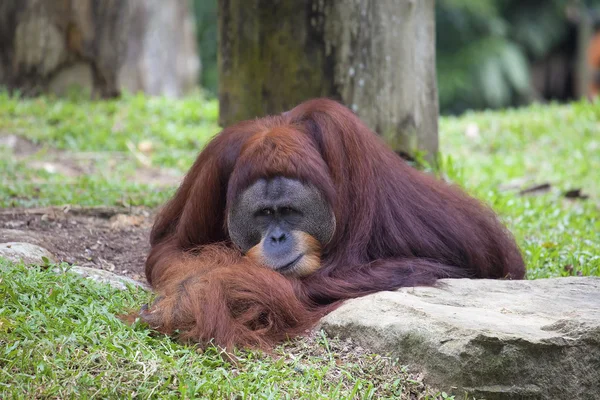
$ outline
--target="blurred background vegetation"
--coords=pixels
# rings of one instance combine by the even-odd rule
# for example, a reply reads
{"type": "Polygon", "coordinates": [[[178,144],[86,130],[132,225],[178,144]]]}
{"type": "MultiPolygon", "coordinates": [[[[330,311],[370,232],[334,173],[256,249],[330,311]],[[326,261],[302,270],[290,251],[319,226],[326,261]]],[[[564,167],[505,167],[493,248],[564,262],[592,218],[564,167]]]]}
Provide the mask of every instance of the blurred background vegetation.
{"type": "MultiPolygon", "coordinates": [[[[469,109],[501,108],[526,104],[536,100],[549,100],[568,101],[576,98],[577,41],[586,18],[593,25],[600,15],[600,0],[437,0],[436,4],[437,54],[437,68],[441,114],[457,114],[469,109]]],[[[200,85],[216,96],[218,85],[217,60],[217,0],[194,0],[198,41],[202,64],[200,85]]]]}

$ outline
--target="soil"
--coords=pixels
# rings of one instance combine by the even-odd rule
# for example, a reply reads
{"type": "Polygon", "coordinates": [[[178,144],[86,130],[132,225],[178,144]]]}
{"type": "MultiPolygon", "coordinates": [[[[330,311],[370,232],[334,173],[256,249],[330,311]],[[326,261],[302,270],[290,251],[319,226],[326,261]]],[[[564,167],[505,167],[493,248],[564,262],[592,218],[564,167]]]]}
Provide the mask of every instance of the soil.
{"type": "Polygon", "coordinates": [[[44,247],[54,254],[57,261],[81,266],[98,268],[129,277],[144,283],[144,262],[150,247],[148,239],[155,211],[143,208],[105,207],[50,207],[31,209],[0,209],[0,242],[16,241],[32,243],[44,247]]]}

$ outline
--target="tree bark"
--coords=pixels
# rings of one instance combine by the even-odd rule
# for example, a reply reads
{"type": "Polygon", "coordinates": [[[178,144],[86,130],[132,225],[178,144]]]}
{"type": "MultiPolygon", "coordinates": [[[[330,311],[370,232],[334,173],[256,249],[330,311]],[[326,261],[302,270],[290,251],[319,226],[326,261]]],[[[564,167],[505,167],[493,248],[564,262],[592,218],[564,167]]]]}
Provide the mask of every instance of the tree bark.
{"type": "Polygon", "coordinates": [[[435,37],[434,0],[219,0],[219,81],[220,123],[224,126],[242,120],[282,112],[307,99],[324,96],[336,99],[349,107],[374,130],[381,135],[396,152],[411,156],[422,152],[429,161],[433,161],[438,149],[437,125],[438,107],[435,67],[435,37]]]}
{"type": "Polygon", "coordinates": [[[1,0],[0,5],[0,84],[12,90],[17,89],[27,95],[34,95],[44,92],[63,94],[73,86],[79,86],[98,96],[109,97],[117,95],[125,88],[132,92],[143,91],[149,94],[179,96],[194,87],[198,77],[199,61],[195,45],[194,22],[187,0],[69,0],[55,1],[33,0],[1,0]]]}

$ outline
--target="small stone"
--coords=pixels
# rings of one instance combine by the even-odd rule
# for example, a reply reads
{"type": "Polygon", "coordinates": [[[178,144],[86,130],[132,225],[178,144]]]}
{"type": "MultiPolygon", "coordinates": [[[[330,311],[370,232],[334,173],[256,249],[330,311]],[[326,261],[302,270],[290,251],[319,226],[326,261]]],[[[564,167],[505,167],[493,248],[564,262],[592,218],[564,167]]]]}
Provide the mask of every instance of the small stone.
{"type": "Polygon", "coordinates": [[[13,221],[9,221],[4,224],[6,228],[13,229],[19,228],[24,226],[26,225],[26,221],[22,221],[17,220],[13,221]]]}
{"type": "Polygon", "coordinates": [[[45,259],[51,262],[55,262],[55,257],[51,252],[44,248],[30,243],[22,242],[9,242],[5,243],[0,243],[0,256],[9,260],[9,261],[17,263],[21,261],[25,264],[30,265],[46,265],[45,259]]]}
{"type": "Polygon", "coordinates": [[[127,284],[133,285],[135,287],[139,287],[144,289],[148,289],[148,286],[141,282],[136,281],[130,278],[118,275],[108,271],[95,268],[80,266],[74,266],[69,269],[69,271],[101,283],[106,283],[117,289],[123,290],[127,289],[127,284]]]}

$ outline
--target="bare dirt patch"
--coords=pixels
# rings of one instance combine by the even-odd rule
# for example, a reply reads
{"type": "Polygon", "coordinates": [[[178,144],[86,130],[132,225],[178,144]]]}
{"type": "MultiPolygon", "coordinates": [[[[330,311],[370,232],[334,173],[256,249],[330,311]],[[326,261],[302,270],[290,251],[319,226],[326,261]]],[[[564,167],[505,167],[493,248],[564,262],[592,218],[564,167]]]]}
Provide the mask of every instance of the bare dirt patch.
{"type": "Polygon", "coordinates": [[[155,211],[143,208],[107,207],[72,207],[66,206],[29,209],[8,209],[0,210],[0,242],[19,241],[32,243],[44,247],[54,254],[57,260],[71,264],[102,269],[140,281],[145,281],[144,270],[144,262],[150,247],[148,239],[155,211]]]}

